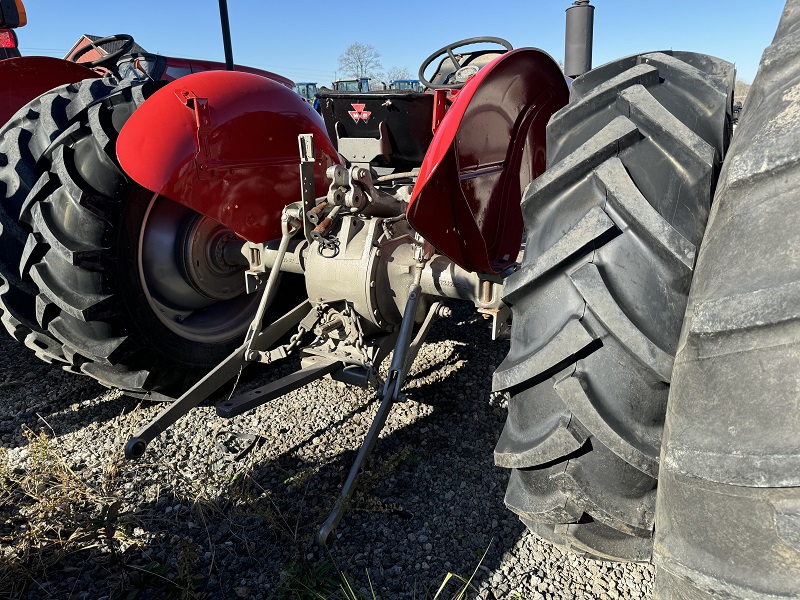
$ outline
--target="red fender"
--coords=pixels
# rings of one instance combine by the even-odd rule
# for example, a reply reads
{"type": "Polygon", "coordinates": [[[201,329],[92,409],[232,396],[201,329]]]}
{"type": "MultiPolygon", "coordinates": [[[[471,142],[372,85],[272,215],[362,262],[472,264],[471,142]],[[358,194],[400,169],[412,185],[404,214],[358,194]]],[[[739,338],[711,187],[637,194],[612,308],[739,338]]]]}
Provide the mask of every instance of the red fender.
{"type": "Polygon", "coordinates": [[[48,57],[27,56],[0,60],[0,80],[2,87],[0,94],[0,125],[5,124],[24,105],[46,92],[56,87],[90,78],[96,78],[101,76],[94,71],[78,64],[60,59],[48,57]]]}
{"type": "Polygon", "coordinates": [[[161,88],[134,112],[123,127],[117,142],[117,155],[123,170],[135,181],[146,188],[187,206],[229,227],[247,240],[261,242],[280,237],[280,215],[284,205],[301,199],[298,134],[313,133],[316,147],[315,184],[317,197],[326,195],[328,186],[325,170],[342,161],[327,135],[322,118],[300,96],[278,82],[256,75],[240,72],[210,71],[186,76],[161,88]]]}
{"type": "Polygon", "coordinates": [[[515,262],[521,245],[523,226],[520,202],[524,188],[545,169],[545,127],[552,114],[568,102],[568,89],[563,73],[549,55],[539,49],[523,48],[503,54],[483,68],[465,84],[439,126],[423,161],[407,212],[408,222],[441,252],[465,269],[486,273],[499,273],[515,262]]]}

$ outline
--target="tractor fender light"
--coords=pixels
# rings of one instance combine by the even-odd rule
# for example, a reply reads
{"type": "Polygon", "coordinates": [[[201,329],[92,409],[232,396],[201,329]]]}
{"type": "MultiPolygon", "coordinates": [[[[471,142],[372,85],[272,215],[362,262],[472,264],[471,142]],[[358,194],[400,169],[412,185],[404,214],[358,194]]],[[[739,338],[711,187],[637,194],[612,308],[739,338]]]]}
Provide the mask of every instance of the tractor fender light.
{"type": "Polygon", "coordinates": [[[0,29],[0,49],[13,49],[17,48],[17,38],[13,30],[6,29],[0,29]]]}

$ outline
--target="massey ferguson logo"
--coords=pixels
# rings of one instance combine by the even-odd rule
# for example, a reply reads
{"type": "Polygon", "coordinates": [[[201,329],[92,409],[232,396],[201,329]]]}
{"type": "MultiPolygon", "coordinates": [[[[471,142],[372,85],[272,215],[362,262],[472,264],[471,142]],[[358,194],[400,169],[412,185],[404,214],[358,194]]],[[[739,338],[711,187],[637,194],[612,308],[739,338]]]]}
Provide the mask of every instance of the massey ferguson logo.
{"type": "Polygon", "coordinates": [[[347,112],[357,124],[361,119],[366,123],[371,115],[371,111],[364,111],[365,104],[356,104],[355,103],[351,104],[354,110],[347,112]]]}

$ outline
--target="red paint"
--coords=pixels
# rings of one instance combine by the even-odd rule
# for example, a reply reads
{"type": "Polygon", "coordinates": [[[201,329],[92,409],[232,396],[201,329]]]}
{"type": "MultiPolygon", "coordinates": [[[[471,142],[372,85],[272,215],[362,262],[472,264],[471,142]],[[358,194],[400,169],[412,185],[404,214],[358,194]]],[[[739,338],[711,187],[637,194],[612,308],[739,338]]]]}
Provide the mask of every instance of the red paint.
{"type": "Polygon", "coordinates": [[[520,201],[524,187],[545,170],[545,127],[552,114],[568,102],[568,89],[562,72],[550,56],[538,49],[524,48],[503,54],[482,69],[466,83],[443,118],[423,161],[407,213],[409,223],[441,252],[463,268],[484,273],[499,273],[515,262],[521,244],[523,228],[520,201]]]}
{"type": "Polygon", "coordinates": [[[284,205],[301,199],[298,134],[314,133],[317,159],[315,167],[316,195],[321,196],[327,192],[326,168],[342,161],[325,132],[323,121],[308,103],[284,85],[263,77],[240,72],[210,71],[191,75],[168,84],[151,96],[129,119],[121,131],[117,144],[118,157],[125,172],[139,184],[187,206],[229,227],[250,241],[261,242],[280,237],[280,214],[284,205]]]}
{"type": "Polygon", "coordinates": [[[364,110],[366,104],[362,103],[352,103],[353,111],[348,111],[348,113],[354,122],[358,123],[360,119],[366,123],[369,119],[372,113],[373,112],[364,110]]]}
{"type": "Polygon", "coordinates": [[[99,74],[82,66],[59,59],[47,57],[18,57],[0,61],[0,82],[2,82],[2,91],[0,95],[0,125],[5,124],[21,107],[42,94],[56,87],[90,78],[98,78],[99,74]]]}
{"type": "MultiPolygon", "coordinates": [[[[271,79],[293,90],[295,84],[292,80],[272,72],[260,69],[239,65],[234,65],[235,71],[254,74],[271,79]]],[[[217,70],[225,70],[226,66],[225,63],[193,59],[189,59],[188,62],[193,73],[217,70]]],[[[167,57],[167,64],[168,66],[178,59],[167,57]]]]}

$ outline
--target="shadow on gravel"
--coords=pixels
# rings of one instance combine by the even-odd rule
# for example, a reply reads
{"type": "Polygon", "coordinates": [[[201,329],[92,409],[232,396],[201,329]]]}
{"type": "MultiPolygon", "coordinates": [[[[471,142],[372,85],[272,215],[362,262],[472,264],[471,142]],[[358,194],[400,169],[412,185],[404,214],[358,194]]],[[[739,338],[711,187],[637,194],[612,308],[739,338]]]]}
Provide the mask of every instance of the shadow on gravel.
{"type": "MultiPolygon", "coordinates": [[[[137,401],[112,395],[86,378],[77,378],[40,362],[9,340],[0,339],[0,352],[14,357],[0,367],[0,385],[21,379],[20,373],[36,373],[10,392],[2,421],[4,446],[15,450],[6,484],[33,474],[14,464],[27,441],[19,430],[23,424],[38,432],[45,420],[59,438],[49,441],[80,485],[61,491],[78,497],[62,499],[65,507],[57,523],[49,523],[41,488],[11,485],[15,513],[3,515],[0,596],[16,581],[13,597],[116,598],[426,598],[433,597],[449,571],[471,579],[475,589],[491,587],[499,598],[512,592],[496,575],[524,534],[524,525],[502,505],[507,473],[493,465],[492,452],[506,413],[489,405],[491,374],[507,351],[507,343],[490,341],[487,327],[465,321],[464,311],[456,310],[456,319],[436,324],[404,389],[409,400],[396,406],[362,479],[358,494],[338,528],[336,541],[330,550],[316,549],[312,539],[336,499],[377,406],[373,396],[326,380],[229,422],[219,420],[210,406],[199,407],[151,445],[141,462],[123,462],[119,447],[128,432],[158,411],[158,405],[137,409],[137,401]],[[237,461],[212,442],[219,430],[256,434],[262,443],[237,461]],[[31,532],[37,528],[64,544],[37,546],[31,532]],[[27,580],[25,593],[16,586],[27,580]]],[[[267,377],[251,374],[240,380],[237,392],[264,383],[267,377]]],[[[450,582],[441,598],[454,597],[459,582],[450,582]]],[[[292,364],[271,371],[269,380],[290,371],[292,364]]],[[[51,474],[36,485],[54,485],[61,479],[51,474]]]]}
{"type": "Polygon", "coordinates": [[[88,377],[67,373],[58,366],[45,363],[37,358],[33,353],[10,337],[4,334],[0,338],[0,447],[11,448],[27,444],[27,440],[21,434],[21,425],[36,429],[43,426],[51,429],[59,435],[67,434],[84,428],[93,423],[100,423],[118,417],[122,411],[129,412],[139,403],[129,398],[121,399],[119,393],[107,389],[88,377]]]}

